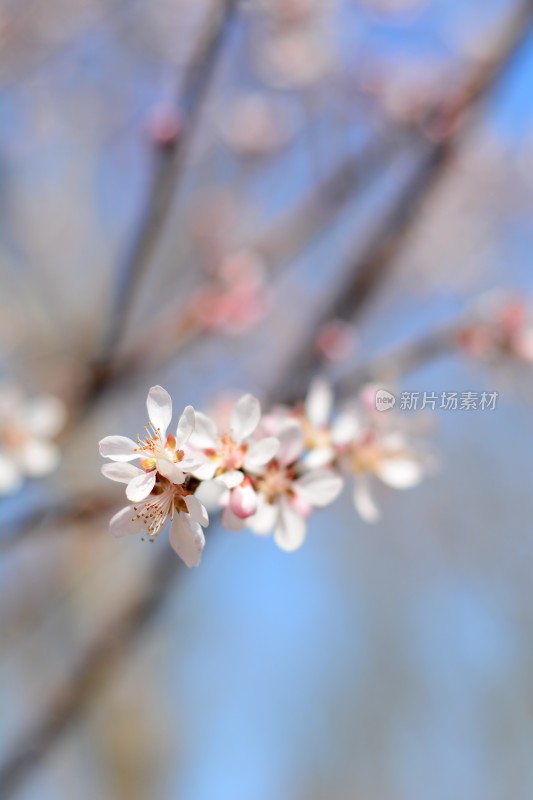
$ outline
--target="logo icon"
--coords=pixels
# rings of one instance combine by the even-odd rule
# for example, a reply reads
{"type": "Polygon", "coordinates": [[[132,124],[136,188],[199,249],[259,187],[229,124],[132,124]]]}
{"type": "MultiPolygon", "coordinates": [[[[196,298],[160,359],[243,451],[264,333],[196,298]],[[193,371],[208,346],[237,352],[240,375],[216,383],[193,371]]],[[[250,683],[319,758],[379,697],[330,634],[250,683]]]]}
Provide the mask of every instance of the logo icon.
{"type": "Polygon", "coordinates": [[[393,409],[396,403],[396,396],[387,390],[385,389],[380,389],[376,391],[375,398],[375,404],[376,410],[381,412],[388,411],[393,409]]]}

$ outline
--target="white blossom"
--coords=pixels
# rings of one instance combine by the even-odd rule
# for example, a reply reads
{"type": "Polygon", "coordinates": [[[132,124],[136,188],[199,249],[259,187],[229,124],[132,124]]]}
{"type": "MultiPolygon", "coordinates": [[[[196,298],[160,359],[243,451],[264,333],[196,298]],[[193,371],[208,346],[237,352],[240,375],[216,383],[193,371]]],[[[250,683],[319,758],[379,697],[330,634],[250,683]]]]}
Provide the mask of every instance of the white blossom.
{"type": "Polygon", "coordinates": [[[302,411],[298,417],[303,428],[307,453],[304,460],[307,469],[323,467],[335,463],[339,446],[355,437],[359,429],[359,423],[354,414],[342,414],[333,421],[334,395],[331,385],[323,377],[318,377],[312,382],[306,397],[302,411]]]}
{"type": "Polygon", "coordinates": [[[343,487],[342,471],[354,476],[353,500],[361,516],[371,523],[380,517],[374,497],[373,484],[378,482],[398,490],[413,487],[424,477],[424,458],[412,448],[393,414],[378,414],[375,405],[375,386],[364,386],[355,405],[335,415],[333,391],[324,379],[315,379],[304,402],[292,408],[280,405],[263,417],[259,400],[247,393],[232,406],[228,421],[218,426],[211,418],[188,405],[181,416],[175,434],[166,434],[172,417],[172,399],[159,385],[151,389],[146,403],[150,420],[144,440],[137,436],[137,442],[121,436],[107,437],[100,442],[100,454],[112,460],[101,469],[106,477],[125,484],[129,504],[113,517],[110,530],[117,536],[144,531],[152,541],[170,521],[170,543],[188,566],[198,565],[205,542],[202,528],[208,524],[208,514],[203,502],[222,512],[221,521],[228,530],[241,530],[246,526],[259,535],[272,533],[277,546],[289,552],[302,546],[312,510],[327,506],[337,498],[343,487]],[[139,466],[130,463],[138,458],[139,466]]]}
{"type": "MultiPolygon", "coordinates": [[[[206,509],[193,494],[188,494],[182,485],[170,483],[166,478],[158,476],[157,481],[150,495],[137,503],[126,506],[111,519],[110,528],[113,535],[119,537],[135,534],[145,531],[150,540],[155,539],[170,519],[171,523],[169,536],[171,545],[188,567],[198,566],[205,543],[205,538],[202,528],[208,525],[209,519],[206,509]]],[[[116,467],[124,470],[124,482],[129,478],[125,468],[132,466],[128,464],[117,464],[116,467]]]]}
{"type": "Polygon", "coordinates": [[[158,474],[166,478],[173,484],[182,484],[189,473],[202,462],[198,457],[187,457],[184,448],[194,430],[195,416],[193,406],[187,406],[180,417],[175,434],[166,434],[172,418],[172,401],[170,395],[160,386],[155,386],[150,389],[147,399],[147,407],[149,422],[145,427],[145,437],[137,436],[137,441],[123,436],[107,436],[99,442],[100,455],[120,464],[139,459],[141,469],[129,464],[129,470],[119,470],[116,463],[102,466],[102,473],[110,479],[122,482],[128,477],[126,493],[128,499],[133,502],[140,502],[148,496],[154,488],[158,474]]]}
{"type": "Polygon", "coordinates": [[[402,431],[396,417],[390,411],[383,415],[375,411],[375,404],[368,399],[376,389],[372,386],[367,386],[361,391],[359,404],[356,408],[346,411],[339,421],[339,434],[336,442],[338,463],[343,472],[350,474],[354,477],[353,501],[357,511],[364,520],[370,523],[376,522],[380,517],[380,512],[375,499],[375,487],[380,483],[388,487],[400,490],[412,488],[422,481],[426,470],[427,460],[424,455],[416,450],[402,431]]]}
{"type": "Polygon", "coordinates": [[[0,496],[19,490],[26,478],[40,478],[46,476],[57,468],[60,460],[60,450],[52,440],[62,429],[66,416],[65,406],[57,397],[50,395],[43,395],[30,399],[24,397],[18,389],[11,387],[0,390],[0,496]]]}
{"type": "Polygon", "coordinates": [[[230,430],[220,433],[214,421],[201,412],[195,411],[195,430],[191,440],[191,445],[201,451],[205,461],[193,474],[200,480],[214,480],[223,485],[231,492],[228,502],[235,514],[242,518],[254,513],[256,502],[252,483],[245,480],[245,473],[253,475],[276,456],[279,446],[277,438],[270,436],[259,438],[253,438],[261,422],[261,409],[259,401],[249,393],[239,399],[232,410],[230,422],[230,430]]]}
{"type": "MultiPolygon", "coordinates": [[[[342,489],[342,478],[331,469],[317,469],[309,471],[302,471],[301,457],[305,447],[304,432],[298,420],[285,419],[281,424],[277,434],[279,449],[275,459],[271,460],[254,479],[257,495],[257,511],[245,522],[255,533],[264,534],[273,533],[275,541],[279,547],[287,551],[295,550],[302,545],[306,535],[307,519],[314,508],[324,507],[334,501],[342,489]]],[[[238,530],[245,524],[229,506],[224,510],[222,519],[224,524],[231,529],[238,530]]]]}
{"type": "Polygon", "coordinates": [[[199,563],[205,540],[202,529],[209,521],[206,509],[194,494],[197,481],[191,478],[191,471],[202,463],[202,457],[186,455],[184,448],[189,440],[194,429],[195,417],[193,406],[187,406],[180,417],[175,434],[166,434],[172,418],[172,401],[168,393],[160,385],[150,388],[147,400],[149,421],[144,438],[137,436],[137,441],[121,436],[108,436],[99,442],[101,456],[111,458],[111,462],[102,466],[102,473],[109,479],[126,484],[126,497],[131,502],[111,519],[110,530],[117,537],[144,531],[150,540],[155,539],[170,520],[170,543],[188,567],[193,567],[199,563]],[[130,463],[139,458],[139,466],[130,463]]]}

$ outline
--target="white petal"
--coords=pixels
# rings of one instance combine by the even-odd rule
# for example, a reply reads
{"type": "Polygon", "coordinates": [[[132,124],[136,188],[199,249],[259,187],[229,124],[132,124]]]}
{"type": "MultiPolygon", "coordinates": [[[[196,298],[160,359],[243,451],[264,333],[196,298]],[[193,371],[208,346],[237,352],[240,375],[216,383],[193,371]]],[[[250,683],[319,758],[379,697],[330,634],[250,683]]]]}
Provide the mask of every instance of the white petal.
{"type": "Polygon", "coordinates": [[[176,443],[178,448],[179,448],[188,441],[195,428],[195,413],[192,406],[188,404],[185,408],[178,422],[176,433],[176,443]]]}
{"type": "Polygon", "coordinates": [[[172,418],[172,400],[168,392],[162,387],[158,385],[150,389],[147,399],[147,408],[149,420],[160,433],[162,440],[166,438],[167,429],[172,418]]]}
{"type": "Polygon", "coordinates": [[[221,498],[227,491],[224,487],[215,481],[211,480],[204,480],[196,490],[195,495],[208,511],[214,512],[219,510],[221,506],[221,498]]]}
{"type": "Polygon", "coordinates": [[[120,436],[107,436],[99,442],[99,449],[101,457],[106,457],[118,462],[124,462],[133,460],[139,457],[139,452],[137,452],[137,444],[132,440],[126,437],[120,436]]]}
{"type": "Polygon", "coordinates": [[[56,397],[51,395],[45,395],[30,401],[26,406],[25,415],[26,426],[33,434],[39,437],[51,438],[57,435],[63,427],[66,419],[66,411],[64,403],[56,397]]]}
{"type": "Polygon", "coordinates": [[[194,432],[191,438],[191,443],[196,447],[203,449],[210,449],[214,448],[216,443],[217,429],[216,425],[213,420],[203,413],[195,410],[194,412],[195,418],[194,432]]]}
{"type": "Polygon", "coordinates": [[[335,451],[332,447],[324,446],[313,449],[306,454],[302,460],[305,469],[310,470],[320,469],[330,464],[334,461],[336,455],[335,451]]]}
{"type": "Polygon", "coordinates": [[[36,478],[48,475],[58,467],[60,460],[60,452],[58,447],[47,441],[33,440],[27,441],[19,453],[20,461],[26,474],[30,477],[36,478]]]}
{"type": "Polygon", "coordinates": [[[121,537],[141,532],[144,528],[142,520],[138,519],[135,511],[131,506],[127,506],[113,516],[110,522],[110,530],[114,537],[121,537]]]}
{"type": "Polygon", "coordinates": [[[186,475],[180,467],[180,463],[176,464],[165,459],[157,459],[157,471],[170,482],[179,485],[185,481],[186,475]]]}
{"type": "Polygon", "coordinates": [[[404,434],[400,432],[396,431],[385,434],[381,438],[381,443],[384,449],[390,453],[399,455],[401,451],[405,451],[408,447],[408,443],[404,434]]]}
{"type": "Polygon", "coordinates": [[[200,480],[204,481],[213,479],[216,471],[219,465],[219,461],[211,460],[191,471],[193,475],[200,480]]]}
{"type": "Polygon", "coordinates": [[[325,470],[315,470],[304,475],[294,482],[294,487],[298,493],[302,495],[310,504],[316,507],[323,507],[329,504],[335,500],[341,492],[343,485],[343,481],[342,477],[333,471],[325,470]]]}
{"type": "Polygon", "coordinates": [[[221,517],[221,521],[224,528],[231,531],[240,531],[246,526],[246,521],[236,516],[231,509],[228,507],[223,510],[221,517]]]}
{"type": "Polygon", "coordinates": [[[205,528],[209,523],[209,519],[207,511],[198,498],[193,495],[189,495],[185,497],[185,503],[189,512],[191,519],[205,528]]]}
{"type": "Polygon", "coordinates": [[[8,457],[0,454],[0,495],[6,495],[19,489],[23,483],[23,477],[17,465],[8,457]]]}
{"type": "Polygon", "coordinates": [[[330,418],[333,406],[333,394],[332,389],[328,381],[320,377],[313,381],[309,390],[305,403],[305,409],[307,417],[314,426],[320,428],[326,426],[330,418]]]}
{"type": "Polygon", "coordinates": [[[253,434],[259,424],[261,416],[261,410],[259,401],[249,393],[240,398],[233,410],[231,418],[231,427],[234,438],[239,443],[253,434]]]}
{"type": "Polygon", "coordinates": [[[104,476],[111,480],[122,483],[129,484],[132,479],[137,476],[145,473],[140,468],[128,463],[119,463],[113,462],[102,465],[101,471],[104,476]]]}
{"type": "Polygon", "coordinates": [[[383,460],[376,471],[376,475],[387,485],[396,489],[408,489],[414,487],[422,480],[423,474],[421,466],[418,462],[413,459],[404,457],[396,458],[393,457],[383,460]]]}
{"type": "Polygon", "coordinates": [[[277,435],[280,445],[277,456],[277,459],[282,466],[289,465],[298,459],[304,450],[304,435],[300,424],[295,420],[286,420],[281,426],[277,435]]]}
{"type": "Polygon", "coordinates": [[[265,501],[264,497],[259,496],[258,509],[254,516],[247,520],[248,527],[255,533],[261,535],[265,535],[270,533],[275,529],[279,514],[279,509],[277,504],[271,504],[265,501]]]}
{"type": "Polygon", "coordinates": [[[129,483],[126,490],[126,495],[129,500],[134,503],[138,503],[145,499],[151,492],[155,484],[156,478],[156,469],[133,478],[129,483]]]}
{"type": "Polygon", "coordinates": [[[376,523],[380,518],[381,514],[372,496],[370,489],[370,485],[367,476],[361,476],[356,479],[353,495],[353,500],[355,507],[362,519],[369,523],[376,523]]]}
{"type": "Polygon", "coordinates": [[[333,426],[331,434],[333,442],[337,445],[347,444],[353,441],[360,434],[362,426],[354,412],[345,412],[338,417],[333,426]]]}
{"type": "Polygon", "coordinates": [[[189,515],[178,513],[174,518],[170,531],[170,542],[172,547],[188,567],[192,567],[197,566],[200,562],[201,556],[205,543],[205,539],[203,531],[200,525],[190,519],[189,515]]]}
{"type": "Polygon", "coordinates": [[[282,549],[286,551],[292,551],[297,549],[304,543],[306,532],[306,522],[291,506],[289,502],[286,498],[281,498],[279,505],[279,513],[278,522],[274,534],[274,539],[277,545],[282,549]]]}
{"type": "Polygon", "coordinates": [[[190,453],[179,461],[178,465],[183,472],[191,473],[196,470],[201,468],[204,464],[208,464],[211,462],[201,454],[190,453]]]}
{"type": "Polygon", "coordinates": [[[280,444],[278,439],[274,437],[266,437],[252,444],[247,453],[245,460],[245,466],[249,468],[259,467],[265,465],[275,457],[279,449],[280,444]]]}
{"type": "Polygon", "coordinates": [[[215,478],[216,481],[224,486],[229,489],[232,489],[241,484],[244,478],[244,473],[238,470],[233,470],[228,472],[223,473],[215,478]]]}

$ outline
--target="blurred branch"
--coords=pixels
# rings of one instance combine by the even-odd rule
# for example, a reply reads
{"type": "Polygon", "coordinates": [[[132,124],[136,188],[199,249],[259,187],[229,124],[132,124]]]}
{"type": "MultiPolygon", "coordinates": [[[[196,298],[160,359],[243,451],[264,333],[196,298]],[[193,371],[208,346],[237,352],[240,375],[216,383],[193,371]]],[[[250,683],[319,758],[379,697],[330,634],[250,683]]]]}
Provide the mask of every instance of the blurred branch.
{"type": "Polygon", "coordinates": [[[22,542],[34,536],[40,535],[48,528],[70,523],[83,522],[108,512],[116,507],[116,495],[99,492],[95,494],[79,494],[59,500],[44,507],[39,507],[23,513],[17,516],[16,520],[3,522],[3,527],[9,527],[9,535],[3,531],[0,537],[0,553],[5,554],[22,542]]]}
{"type": "Polygon", "coordinates": [[[160,608],[171,583],[185,568],[172,552],[165,552],[159,556],[145,585],[115,620],[81,658],[71,680],[66,682],[53,698],[44,716],[29,733],[0,770],[0,798],[9,798],[32,769],[37,765],[57,739],[76,721],[91,699],[102,687],[114,668],[125,655],[125,643],[132,643],[146,627],[160,608]]]}
{"type": "MultiPolygon", "coordinates": [[[[345,157],[319,185],[314,187],[306,194],[298,205],[270,230],[261,234],[255,241],[243,243],[245,247],[265,258],[270,267],[269,274],[277,273],[294,256],[321,235],[355,197],[355,193],[363,191],[383,169],[386,158],[390,161],[406,148],[406,135],[369,143],[362,153],[345,157]]],[[[127,353],[115,362],[108,377],[109,383],[122,379],[141,367],[149,354],[151,367],[175,355],[206,332],[191,309],[190,299],[180,298],[167,306],[151,326],[143,328],[127,353]]]]}
{"type": "Polygon", "coordinates": [[[150,189],[133,239],[122,263],[119,267],[113,306],[110,316],[111,324],[104,343],[103,352],[94,368],[94,378],[88,392],[88,399],[99,393],[108,378],[116,349],[122,336],[137,287],[151,259],[166,221],[184,169],[192,139],[224,45],[232,23],[238,0],[225,0],[219,14],[210,16],[184,77],[181,87],[176,119],[179,129],[171,140],[154,146],[154,163],[150,189]]]}
{"type": "Polygon", "coordinates": [[[466,319],[462,317],[459,321],[430,332],[417,339],[408,342],[382,355],[372,359],[367,363],[360,366],[350,375],[343,378],[336,383],[337,394],[339,399],[350,399],[365,383],[377,381],[394,381],[397,377],[408,374],[423,365],[437,358],[455,351],[458,346],[458,335],[465,324],[466,319]]]}
{"type": "MultiPolygon", "coordinates": [[[[447,109],[434,109],[429,116],[432,122],[438,121],[438,114],[447,119],[447,124],[450,134],[432,145],[419,170],[415,170],[407,184],[403,196],[392,210],[383,228],[379,229],[363,255],[358,256],[351,271],[352,277],[341,296],[325,310],[319,325],[333,319],[352,319],[383,280],[403,246],[412,224],[416,221],[418,208],[427,199],[444,175],[460,148],[477,109],[499,78],[502,72],[515,57],[525,41],[531,36],[531,21],[533,2],[529,0],[522,5],[513,22],[503,36],[499,51],[473,79],[465,96],[454,106],[447,109]]],[[[301,373],[309,375],[320,367],[320,357],[311,351],[306,365],[302,366],[301,373]]],[[[299,381],[290,397],[300,397],[304,391],[299,381]]],[[[291,379],[292,373],[288,371],[287,380],[291,379]]]]}
{"type": "MultiPolygon", "coordinates": [[[[473,105],[481,100],[508,59],[528,33],[532,7],[531,1],[527,0],[520,8],[507,30],[503,31],[499,51],[479,69],[475,69],[468,85],[446,103],[429,108],[420,119],[412,121],[387,139],[369,142],[361,153],[344,158],[325,179],[311,189],[297,206],[270,230],[262,234],[253,242],[244,244],[248,248],[258,252],[276,271],[323,233],[354,197],[355,192],[360,192],[382,171],[385,157],[390,156],[391,144],[394,152],[406,147],[410,139],[424,131],[441,137],[435,141],[427,166],[422,167],[420,175],[413,175],[413,184],[405,203],[400,205],[398,218],[391,220],[386,241],[370,247],[371,254],[357,269],[357,276],[343,303],[345,308],[338,311],[337,316],[347,315],[351,309],[354,314],[372,288],[385,274],[384,265],[392,261],[395,239],[408,222],[409,210],[416,207],[415,195],[426,191],[427,183],[438,178],[438,172],[447,166],[470,114],[473,105]]],[[[181,299],[177,302],[171,303],[152,326],[143,330],[129,351],[118,361],[108,364],[106,380],[110,383],[125,377],[142,366],[146,358],[148,341],[151,366],[174,356],[205,332],[187,302],[181,299]]]]}

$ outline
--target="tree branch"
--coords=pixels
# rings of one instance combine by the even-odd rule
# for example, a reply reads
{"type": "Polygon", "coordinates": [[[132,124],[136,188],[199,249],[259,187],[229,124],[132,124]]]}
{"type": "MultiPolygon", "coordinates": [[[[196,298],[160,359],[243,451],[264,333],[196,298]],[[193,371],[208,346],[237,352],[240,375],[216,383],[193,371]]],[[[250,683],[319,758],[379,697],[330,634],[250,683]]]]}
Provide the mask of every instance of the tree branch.
{"type": "Polygon", "coordinates": [[[122,262],[119,266],[112,311],[110,316],[111,324],[105,340],[102,353],[94,367],[93,381],[88,391],[88,400],[98,394],[108,379],[116,349],[122,336],[138,285],[153,256],[162,230],[166,222],[185,167],[191,143],[224,45],[232,24],[239,0],[226,0],[219,16],[209,18],[184,77],[178,102],[177,117],[180,127],[175,139],[155,147],[153,172],[150,189],[135,234],[122,262]]]}

